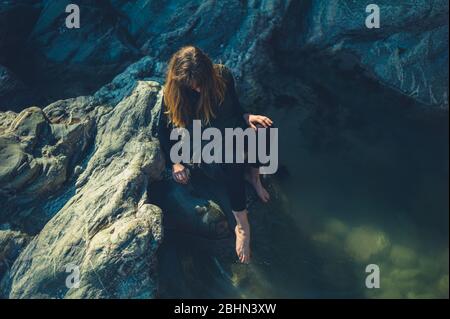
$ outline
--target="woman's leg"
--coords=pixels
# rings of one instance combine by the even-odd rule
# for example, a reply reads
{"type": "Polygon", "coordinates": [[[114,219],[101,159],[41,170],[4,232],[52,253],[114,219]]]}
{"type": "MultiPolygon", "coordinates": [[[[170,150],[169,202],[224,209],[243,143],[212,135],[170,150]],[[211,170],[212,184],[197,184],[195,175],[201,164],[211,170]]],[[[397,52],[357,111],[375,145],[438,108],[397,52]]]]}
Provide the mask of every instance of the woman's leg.
{"type": "Polygon", "coordinates": [[[252,166],[250,165],[246,173],[245,172],[245,177],[249,183],[253,186],[257,194],[261,200],[265,203],[267,203],[270,199],[270,195],[267,190],[266,190],[262,184],[259,171],[259,167],[252,166]]]}
{"type": "Polygon", "coordinates": [[[246,263],[250,262],[250,227],[247,216],[248,212],[246,206],[245,183],[244,177],[245,167],[243,164],[224,164],[225,182],[227,191],[231,204],[233,214],[236,221],[235,231],[236,239],[236,252],[241,263],[246,263]]]}
{"type": "MultiPolygon", "coordinates": [[[[255,163],[249,163],[248,168],[246,171],[245,176],[246,180],[253,186],[259,198],[265,203],[266,203],[270,200],[270,196],[267,190],[263,186],[261,181],[259,169],[263,164],[258,161],[255,163]]],[[[270,153],[270,135],[269,128],[264,128],[260,125],[257,125],[257,130],[266,130],[265,139],[265,151],[270,153]]],[[[256,155],[258,155],[259,149],[258,151],[259,142],[258,140],[259,136],[257,133],[257,141],[255,151],[256,149],[256,155]]]]}
{"type": "Polygon", "coordinates": [[[241,211],[233,211],[236,221],[235,233],[236,239],[236,252],[241,263],[250,263],[250,257],[251,253],[250,248],[250,226],[248,220],[248,213],[246,209],[241,211]]]}

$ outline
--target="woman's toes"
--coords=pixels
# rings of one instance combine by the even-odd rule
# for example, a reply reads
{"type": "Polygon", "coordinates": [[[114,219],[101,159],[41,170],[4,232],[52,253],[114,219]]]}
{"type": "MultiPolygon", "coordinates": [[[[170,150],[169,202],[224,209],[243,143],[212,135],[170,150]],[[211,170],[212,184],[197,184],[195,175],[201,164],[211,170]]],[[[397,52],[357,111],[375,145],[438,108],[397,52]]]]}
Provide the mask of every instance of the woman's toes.
{"type": "Polygon", "coordinates": [[[270,199],[270,194],[265,190],[264,189],[265,193],[265,200],[267,203],[270,199]]]}
{"type": "Polygon", "coordinates": [[[270,195],[265,188],[261,185],[258,189],[258,195],[263,202],[265,203],[269,201],[270,199],[270,195]]]}

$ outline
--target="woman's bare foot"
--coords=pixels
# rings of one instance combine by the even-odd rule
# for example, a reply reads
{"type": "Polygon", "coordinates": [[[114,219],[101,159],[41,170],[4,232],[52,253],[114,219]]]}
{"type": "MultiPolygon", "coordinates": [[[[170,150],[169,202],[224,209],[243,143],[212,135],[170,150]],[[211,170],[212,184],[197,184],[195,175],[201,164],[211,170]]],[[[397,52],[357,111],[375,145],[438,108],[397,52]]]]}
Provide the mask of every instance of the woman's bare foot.
{"type": "Polygon", "coordinates": [[[236,236],[236,252],[240,262],[245,263],[249,263],[251,254],[250,247],[250,226],[248,220],[247,213],[247,209],[242,211],[233,211],[234,216],[236,220],[235,234],[236,236]]]}
{"type": "Polygon", "coordinates": [[[235,227],[236,243],[236,252],[238,256],[240,262],[246,264],[250,262],[250,231],[249,227],[243,227],[242,225],[238,225],[235,227]]]}
{"type": "Polygon", "coordinates": [[[270,200],[270,196],[266,189],[264,187],[261,182],[259,171],[259,168],[250,167],[249,173],[246,174],[246,178],[248,181],[254,188],[257,194],[261,200],[265,203],[266,203],[270,200]]]}

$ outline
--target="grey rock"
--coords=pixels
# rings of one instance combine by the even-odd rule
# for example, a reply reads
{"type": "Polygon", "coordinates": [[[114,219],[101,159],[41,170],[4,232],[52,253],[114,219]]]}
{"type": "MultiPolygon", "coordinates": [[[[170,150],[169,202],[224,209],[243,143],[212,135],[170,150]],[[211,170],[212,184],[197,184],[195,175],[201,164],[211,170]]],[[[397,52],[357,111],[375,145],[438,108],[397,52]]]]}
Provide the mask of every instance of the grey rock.
{"type": "Polygon", "coordinates": [[[22,77],[22,66],[24,66],[23,60],[27,61],[27,58],[22,56],[23,49],[37,19],[41,10],[39,1],[31,0],[20,0],[16,1],[2,1],[0,4],[0,110],[10,110],[19,111],[26,107],[37,103],[40,99],[40,94],[24,83],[25,78],[22,77]]]}
{"type": "Polygon", "coordinates": [[[381,82],[427,105],[448,108],[448,26],[449,2],[444,0],[394,1],[383,0],[375,2],[380,8],[380,29],[368,29],[365,25],[365,19],[369,15],[365,10],[367,3],[360,1],[346,1],[330,0],[328,1],[312,1],[308,7],[306,14],[302,14],[299,7],[296,13],[308,21],[302,31],[296,36],[297,42],[294,46],[308,49],[328,52],[330,56],[342,56],[343,60],[352,59],[354,64],[359,64],[381,82]]]}
{"type": "Polygon", "coordinates": [[[27,235],[18,231],[14,231],[10,229],[9,225],[6,229],[0,228],[0,282],[4,275],[11,266],[21,251],[26,245],[30,241],[30,237],[27,235]]]}
{"type": "MultiPolygon", "coordinates": [[[[44,108],[30,107],[19,113],[10,112],[0,113],[0,143],[1,149],[0,194],[4,200],[0,221],[7,222],[28,233],[35,235],[29,244],[19,255],[3,277],[0,288],[4,296],[12,298],[152,298],[158,295],[156,264],[156,252],[163,238],[161,209],[150,203],[150,197],[157,197],[157,183],[163,176],[165,162],[155,135],[157,119],[161,111],[162,87],[157,82],[137,80],[155,65],[150,58],[145,58],[130,66],[111,82],[92,95],[57,101],[44,108]],[[80,275],[80,281],[76,288],[66,284],[70,271],[76,268],[80,275]]],[[[178,185],[170,184],[169,196],[171,213],[176,215],[185,212],[193,235],[224,238],[230,235],[223,210],[230,207],[218,205],[213,199],[218,198],[200,187],[194,197],[181,191],[178,185]]]]}
{"type": "Polygon", "coordinates": [[[50,118],[38,107],[30,107],[17,114],[12,112],[2,113],[3,123],[0,136],[0,160],[2,164],[0,171],[0,193],[3,208],[0,213],[0,221],[7,221],[15,215],[16,222],[33,234],[48,220],[49,216],[38,210],[44,205],[40,199],[53,194],[65,184],[70,178],[74,165],[79,162],[91,143],[94,125],[94,121],[88,117],[63,123],[52,123],[50,118]]]}
{"type": "MultiPolygon", "coordinates": [[[[81,12],[81,28],[74,30],[65,28],[65,7],[70,1],[47,1],[25,2],[21,5],[37,14],[37,18],[31,20],[31,29],[20,45],[22,56],[6,61],[21,78],[25,78],[49,102],[63,98],[92,94],[131,64],[145,56],[151,57],[153,68],[147,69],[142,75],[161,79],[168,59],[175,49],[183,45],[194,43],[205,49],[214,59],[226,62],[241,76],[244,63],[250,63],[255,54],[266,55],[265,50],[260,50],[260,45],[269,35],[285,12],[288,1],[261,2],[257,1],[244,2],[164,1],[110,1],[79,3],[81,12]]],[[[8,4],[4,10],[12,10],[13,4],[8,4]]],[[[12,27],[16,27],[16,23],[12,20],[12,27]]]]}
{"type": "MultiPolygon", "coordinates": [[[[167,59],[180,46],[193,43],[203,48],[217,61],[226,62],[235,75],[243,104],[250,109],[300,105],[295,114],[300,119],[314,104],[316,93],[296,76],[303,69],[294,63],[299,56],[321,56],[338,60],[343,68],[360,67],[376,80],[426,104],[447,107],[446,95],[448,84],[448,49],[441,46],[447,42],[448,22],[443,15],[448,13],[448,3],[441,1],[416,1],[413,7],[403,0],[394,4],[381,0],[383,29],[377,31],[364,29],[365,8],[359,1],[245,1],[226,2],[140,1],[104,1],[81,6],[84,26],[79,30],[68,30],[63,27],[65,1],[20,1],[20,5],[33,17],[17,43],[0,40],[0,63],[9,66],[0,70],[0,105],[10,105],[10,98],[24,91],[23,78],[53,103],[43,107],[28,107],[37,103],[13,102],[21,112],[0,112],[0,223],[7,223],[32,240],[15,251],[0,284],[1,296],[12,298],[151,298],[158,296],[157,250],[164,238],[163,226],[211,240],[228,236],[231,220],[225,221],[229,208],[218,184],[213,181],[195,182],[191,190],[166,181],[167,192],[159,194],[165,163],[155,134],[155,125],[161,104],[161,85],[152,80],[162,82],[167,59]],[[68,266],[80,269],[79,288],[68,288],[68,266]],[[6,50],[24,48],[25,56],[13,61],[6,50]],[[292,63],[290,75],[281,72],[279,56],[292,63]],[[413,28],[409,27],[413,21],[421,21],[413,28]]],[[[0,3],[0,15],[12,17],[13,3],[0,3]]]]}
{"type": "MultiPolygon", "coordinates": [[[[39,108],[28,108],[10,120],[8,128],[2,133],[2,161],[8,169],[2,172],[1,189],[5,193],[14,191],[16,195],[8,198],[8,203],[2,213],[4,219],[23,227],[19,212],[26,208],[25,201],[33,201],[31,206],[40,206],[44,225],[42,229],[35,230],[37,234],[17,259],[3,279],[1,286],[4,295],[11,298],[32,298],[36,297],[55,298],[147,298],[156,296],[155,253],[162,238],[161,219],[161,209],[149,203],[148,182],[159,179],[164,167],[164,161],[157,140],[153,138],[149,129],[153,114],[153,108],[161,102],[160,85],[155,82],[140,81],[135,84],[133,90],[116,105],[100,105],[91,110],[92,99],[87,97],[58,102],[48,106],[46,114],[39,108]],[[67,265],[77,265],[81,273],[79,288],[68,289],[65,282],[67,265]],[[71,183],[66,180],[68,170],[71,165],[83,167],[81,174],[71,183]],[[89,154],[81,152],[90,145],[95,150],[89,154]],[[47,166],[38,166],[44,162],[39,156],[44,156],[47,166]],[[59,115],[55,124],[49,120],[59,115]],[[44,168],[55,170],[53,175],[44,168]],[[29,148],[35,151],[26,153],[29,148]],[[39,141],[45,143],[41,148],[39,141]]],[[[36,214],[36,210],[27,216],[36,214]]]]}
{"type": "Polygon", "coordinates": [[[235,222],[232,218],[228,218],[232,215],[231,208],[227,201],[226,192],[219,180],[212,180],[203,175],[195,174],[190,177],[188,186],[181,185],[170,179],[156,184],[157,191],[152,194],[156,199],[156,204],[162,208],[164,212],[164,221],[163,226],[167,229],[173,230],[177,232],[212,240],[216,240],[230,237],[230,231],[235,222]]]}
{"type": "MultiPolygon", "coordinates": [[[[35,104],[41,104],[42,98],[51,101],[62,98],[92,94],[132,63],[148,55],[147,67],[141,66],[135,75],[141,79],[150,76],[161,81],[166,63],[172,53],[182,45],[193,44],[200,46],[214,59],[227,64],[234,72],[241,90],[247,92],[242,101],[251,106],[263,98],[272,98],[261,80],[261,75],[273,69],[280,51],[290,52],[289,60],[295,62],[301,56],[319,54],[338,59],[343,66],[349,68],[358,65],[376,80],[427,105],[448,108],[448,1],[442,0],[398,1],[394,2],[386,0],[376,2],[381,7],[381,28],[368,30],[365,25],[367,3],[359,1],[290,1],[286,0],[266,1],[161,1],[155,0],[121,1],[110,0],[98,2],[80,2],[81,29],[66,29],[65,24],[65,7],[70,1],[22,1],[18,4],[9,3],[0,5],[8,30],[20,30],[15,41],[9,36],[0,41],[4,56],[0,63],[8,66],[19,82],[24,79],[33,84],[35,104]],[[26,17],[27,24],[19,29],[17,16],[21,11],[26,17]],[[13,56],[16,51],[24,52],[20,57],[13,56]]],[[[11,90],[8,98],[0,96],[0,106],[22,108],[29,105],[23,101],[17,101],[17,106],[10,103],[10,97],[21,97],[20,86],[11,90]]],[[[285,74],[275,73],[275,77],[284,78],[285,74]]],[[[116,81],[112,86],[121,85],[116,81]]]]}
{"type": "Polygon", "coordinates": [[[118,219],[109,226],[98,231],[94,237],[90,240],[83,260],[80,265],[81,282],[78,288],[69,290],[65,297],[70,298],[154,298],[158,291],[155,253],[162,238],[161,217],[160,209],[152,205],[144,204],[132,215],[118,219]]]}
{"type": "Polygon", "coordinates": [[[23,108],[24,105],[31,104],[36,100],[36,97],[26,85],[21,81],[19,77],[10,70],[4,66],[0,65],[0,110],[14,110],[23,108]]]}

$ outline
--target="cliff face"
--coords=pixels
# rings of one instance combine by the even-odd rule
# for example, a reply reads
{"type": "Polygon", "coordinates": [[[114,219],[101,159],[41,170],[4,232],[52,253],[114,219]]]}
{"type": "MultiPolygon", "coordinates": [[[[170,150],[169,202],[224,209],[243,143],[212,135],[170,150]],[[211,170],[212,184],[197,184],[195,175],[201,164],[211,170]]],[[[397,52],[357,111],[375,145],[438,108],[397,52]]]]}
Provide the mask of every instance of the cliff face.
{"type": "MultiPolygon", "coordinates": [[[[365,8],[360,1],[104,1],[80,1],[81,29],[69,30],[64,27],[66,1],[42,1],[22,0],[0,4],[0,109],[6,112],[0,112],[0,295],[7,297],[106,298],[156,297],[157,293],[156,251],[164,238],[161,209],[152,204],[153,183],[162,179],[164,162],[153,131],[160,104],[160,93],[166,60],[177,48],[185,44],[197,44],[212,56],[230,66],[236,76],[242,102],[248,109],[262,112],[269,109],[291,108],[300,119],[322,94],[303,82],[307,78],[328,78],[329,73],[314,73],[314,66],[301,64],[312,56],[324,66],[330,65],[344,71],[359,69],[364,77],[400,92],[425,105],[448,108],[448,1],[436,1],[380,1],[382,29],[370,31],[364,27],[365,8]],[[79,289],[70,290],[64,285],[69,265],[78,265],[82,274],[79,289]]],[[[221,216],[216,204],[196,207],[211,199],[205,186],[198,202],[173,192],[172,203],[179,211],[197,209],[207,216],[221,216]]],[[[339,90],[339,85],[330,84],[330,90],[339,90]]]]}
{"type": "MultiPolygon", "coordinates": [[[[444,0],[422,1],[378,1],[381,11],[381,29],[369,29],[365,27],[366,12],[364,2],[331,0],[321,1],[289,1],[285,0],[263,1],[152,1],[148,0],[128,1],[80,1],[81,29],[66,29],[65,24],[65,7],[71,1],[44,1],[22,0],[0,4],[0,66],[0,107],[5,110],[10,109],[20,110],[32,104],[45,105],[57,99],[91,94],[135,61],[144,56],[152,57],[156,69],[148,70],[153,76],[162,77],[165,63],[177,47],[193,43],[203,48],[215,59],[227,63],[237,75],[242,88],[257,96],[265,93],[259,89],[260,74],[272,68],[278,52],[290,52],[288,60],[295,62],[299,55],[321,54],[339,57],[343,68],[359,65],[379,81],[425,104],[448,107],[448,2],[444,0]]],[[[244,97],[249,104],[254,100],[244,97]]]]}
{"type": "Polygon", "coordinates": [[[380,29],[367,29],[364,22],[368,14],[365,10],[366,3],[361,1],[312,1],[308,9],[307,20],[305,27],[298,35],[297,46],[303,49],[313,48],[319,51],[325,51],[334,56],[342,56],[342,64],[346,63],[359,64],[380,82],[428,105],[442,106],[448,108],[448,39],[448,1],[443,0],[429,1],[377,1],[376,3],[380,8],[380,29]]]}

